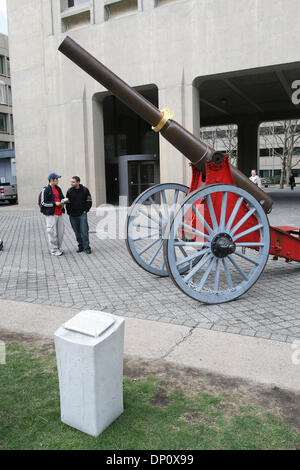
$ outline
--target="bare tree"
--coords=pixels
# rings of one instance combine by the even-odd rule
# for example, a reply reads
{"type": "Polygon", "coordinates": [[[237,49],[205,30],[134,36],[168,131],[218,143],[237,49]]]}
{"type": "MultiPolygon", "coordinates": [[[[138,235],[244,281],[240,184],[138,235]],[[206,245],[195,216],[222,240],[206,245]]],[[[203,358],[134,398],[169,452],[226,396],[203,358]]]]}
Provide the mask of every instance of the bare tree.
{"type": "Polygon", "coordinates": [[[282,190],[285,184],[289,184],[289,178],[293,169],[300,163],[300,159],[295,153],[296,144],[300,142],[300,120],[283,120],[285,121],[280,121],[269,123],[269,125],[264,127],[264,131],[261,135],[261,139],[263,142],[265,148],[273,149],[274,155],[281,159],[281,168],[280,187],[282,190]]]}
{"type": "Polygon", "coordinates": [[[233,124],[230,124],[225,126],[219,127],[204,127],[200,129],[200,138],[210,146],[215,149],[221,151],[225,152],[225,154],[229,156],[231,165],[237,165],[238,153],[237,126],[233,124]]]}

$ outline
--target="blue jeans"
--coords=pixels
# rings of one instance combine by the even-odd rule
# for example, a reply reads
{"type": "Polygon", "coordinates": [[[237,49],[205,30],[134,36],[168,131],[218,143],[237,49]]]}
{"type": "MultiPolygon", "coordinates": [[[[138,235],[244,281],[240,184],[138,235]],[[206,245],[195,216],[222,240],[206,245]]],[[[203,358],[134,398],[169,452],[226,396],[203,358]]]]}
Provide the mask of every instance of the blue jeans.
{"type": "Polygon", "coordinates": [[[69,216],[71,225],[75,234],[79,249],[86,249],[90,248],[89,243],[89,227],[86,213],[81,214],[83,215],[77,217],[69,216]]]}

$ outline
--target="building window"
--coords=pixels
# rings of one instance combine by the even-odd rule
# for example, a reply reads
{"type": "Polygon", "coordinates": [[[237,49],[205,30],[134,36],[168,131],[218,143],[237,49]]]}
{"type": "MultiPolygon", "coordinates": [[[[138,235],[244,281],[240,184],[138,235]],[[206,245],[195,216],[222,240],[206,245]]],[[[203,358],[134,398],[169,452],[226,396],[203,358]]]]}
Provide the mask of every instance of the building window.
{"type": "Polygon", "coordinates": [[[9,78],[11,74],[10,73],[10,60],[11,59],[7,58],[7,75],[9,78]]]}
{"type": "Polygon", "coordinates": [[[0,132],[7,133],[7,115],[3,113],[0,113],[0,132]]]}
{"type": "Polygon", "coordinates": [[[10,118],[10,133],[13,134],[14,134],[14,125],[13,116],[11,113],[10,118]]]}
{"type": "Polygon", "coordinates": [[[87,0],[68,0],[68,8],[70,8],[78,5],[83,3],[87,3],[89,1],[87,0]]]}
{"type": "Polygon", "coordinates": [[[2,56],[0,56],[0,74],[3,75],[4,75],[4,57],[2,56]]]}
{"type": "Polygon", "coordinates": [[[1,141],[0,142],[0,147],[1,151],[3,149],[8,149],[9,147],[9,142],[1,141]]]}
{"type": "Polygon", "coordinates": [[[6,91],[6,87],[5,83],[0,81],[0,104],[7,105],[7,98],[6,91]]]}
{"type": "Polygon", "coordinates": [[[138,0],[106,0],[104,4],[105,6],[105,19],[108,20],[128,15],[133,14],[138,12],[138,0]]]}
{"type": "Polygon", "coordinates": [[[66,32],[70,30],[89,25],[91,20],[90,1],[84,0],[61,0],[61,12],[62,28],[62,32],[66,32]]]}
{"type": "Polygon", "coordinates": [[[12,106],[12,95],[11,86],[8,86],[7,89],[8,101],[8,105],[11,106],[12,106]]]}
{"type": "Polygon", "coordinates": [[[267,157],[271,156],[272,150],[268,148],[260,148],[260,157],[267,157]]]}
{"type": "Polygon", "coordinates": [[[174,0],[156,0],[156,5],[157,7],[160,6],[176,1],[174,0]]]}

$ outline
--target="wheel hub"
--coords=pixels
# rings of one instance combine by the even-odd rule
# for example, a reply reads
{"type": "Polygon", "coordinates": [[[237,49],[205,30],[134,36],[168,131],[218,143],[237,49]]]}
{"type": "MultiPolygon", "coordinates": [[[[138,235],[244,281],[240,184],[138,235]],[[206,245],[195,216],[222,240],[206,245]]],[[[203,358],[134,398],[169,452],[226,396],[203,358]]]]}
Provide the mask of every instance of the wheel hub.
{"type": "Polygon", "coordinates": [[[236,245],[233,241],[230,235],[226,233],[218,233],[212,241],[211,246],[211,250],[214,255],[219,258],[224,258],[230,254],[234,253],[236,249],[236,245]]]}

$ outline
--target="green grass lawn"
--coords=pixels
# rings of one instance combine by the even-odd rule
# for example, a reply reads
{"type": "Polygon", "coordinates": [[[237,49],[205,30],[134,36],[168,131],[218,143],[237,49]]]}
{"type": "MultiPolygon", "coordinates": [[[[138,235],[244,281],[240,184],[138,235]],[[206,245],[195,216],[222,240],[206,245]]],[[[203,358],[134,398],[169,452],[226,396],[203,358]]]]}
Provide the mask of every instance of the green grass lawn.
{"type": "Polygon", "coordinates": [[[300,434],[288,427],[280,416],[267,412],[262,407],[253,405],[234,394],[216,394],[194,389],[188,382],[182,388],[166,381],[159,375],[146,375],[136,378],[124,377],[124,414],[97,438],[91,437],[61,423],[60,418],[58,380],[54,353],[41,354],[38,350],[25,348],[16,344],[7,346],[7,365],[0,365],[0,449],[104,449],[108,450],[177,449],[289,449],[300,448],[300,434]]]}

